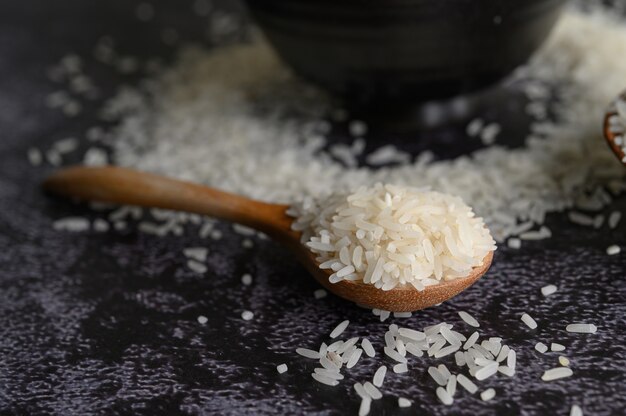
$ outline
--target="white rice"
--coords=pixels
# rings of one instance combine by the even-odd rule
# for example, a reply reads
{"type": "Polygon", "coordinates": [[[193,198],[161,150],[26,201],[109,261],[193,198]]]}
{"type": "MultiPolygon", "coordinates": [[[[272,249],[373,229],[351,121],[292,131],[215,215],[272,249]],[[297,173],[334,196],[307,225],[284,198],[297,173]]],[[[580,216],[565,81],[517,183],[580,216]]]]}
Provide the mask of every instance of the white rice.
{"type": "Polygon", "coordinates": [[[320,352],[305,348],[296,348],[296,353],[306,358],[315,359],[320,359],[320,352]]]}
{"type": "Polygon", "coordinates": [[[202,262],[206,261],[207,255],[208,253],[208,249],[203,247],[189,247],[191,248],[186,248],[182,251],[187,258],[197,260],[198,262],[202,262]]]}
{"type": "Polygon", "coordinates": [[[43,160],[43,156],[40,150],[36,148],[29,148],[27,154],[28,159],[30,164],[33,166],[40,166],[43,160]]]}
{"type": "Polygon", "coordinates": [[[373,357],[376,355],[373,347],[371,343],[367,338],[363,338],[361,342],[361,346],[368,357],[373,357]]]}
{"type": "Polygon", "coordinates": [[[236,233],[241,235],[244,236],[252,236],[256,235],[257,231],[249,227],[239,224],[232,224],[232,228],[236,233]]]}
{"type": "Polygon", "coordinates": [[[446,382],[451,377],[451,373],[445,365],[446,364],[440,364],[437,368],[440,373],[445,378],[446,382]]]}
{"type": "Polygon", "coordinates": [[[536,343],[534,348],[539,352],[542,354],[543,354],[548,351],[548,347],[543,343],[541,342],[537,342],[539,343],[536,343]]]}
{"type": "Polygon", "coordinates": [[[431,357],[438,353],[443,347],[446,343],[446,340],[442,338],[435,342],[427,351],[428,356],[431,357]]]}
{"type": "Polygon", "coordinates": [[[455,354],[455,362],[457,366],[461,367],[465,365],[466,364],[466,360],[464,355],[463,352],[459,351],[458,350],[455,354]]]}
{"type": "Polygon", "coordinates": [[[468,313],[464,311],[463,311],[458,312],[458,313],[462,320],[469,325],[476,328],[480,327],[480,325],[478,321],[472,316],[468,313]]]}
{"type": "Polygon", "coordinates": [[[542,295],[545,297],[549,296],[553,294],[557,291],[557,286],[553,285],[549,285],[542,287],[541,290],[542,295]]]}
{"type": "Polygon", "coordinates": [[[380,321],[383,322],[390,316],[390,312],[388,311],[383,311],[385,310],[381,311],[380,312],[380,321]]]}
{"type": "Polygon", "coordinates": [[[314,373],[331,379],[339,381],[344,379],[344,376],[338,372],[337,371],[329,370],[325,368],[314,368],[314,373]]]}
{"type": "Polygon", "coordinates": [[[337,348],[335,351],[338,354],[342,354],[346,351],[352,347],[358,342],[359,338],[357,337],[353,337],[344,342],[339,346],[337,348]]]}
{"type": "Polygon", "coordinates": [[[482,368],[477,371],[476,372],[474,376],[477,380],[481,381],[492,376],[497,373],[498,369],[498,364],[499,363],[496,362],[489,364],[482,368]]]}
{"type": "Polygon", "coordinates": [[[611,245],[606,249],[606,253],[609,255],[616,255],[620,253],[621,252],[621,248],[617,245],[611,245]]]}
{"type": "Polygon", "coordinates": [[[328,351],[326,352],[334,352],[338,350],[344,343],[344,341],[343,340],[339,340],[337,341],[336,341],[327,346],[326,350],[328,351]]]}
{"type": "Polygon", "coordinates": [[[481,345],[476,344],[468,351],[473,352],[471,351],[475,352],[484,358],[490,359],[490,360],[494,358],[492,353],[484,347],[481,345]]]}
{"type": "Polygon", "coordinates": [[[583,416],[583,412],[581,407],[575,404],[573,405],[572,405],[569,416],[583,416]]]}
{"type": "Polygon", "coordinates": [[[559,360],[559,362],[562,366],[566,367],[570,365],[570,361],[567,357],[563,356],[560,356],[558,360],[559,360]]]}
{"type": "Polygon", "coordinates": [[[370,411],[371,403],[372,399],[368,397],[363,397],[360,404],[358,415],[360,416],[364,416],[368,415],[370,411]]]}
{"type": "Polygon", "coordinates": [[[519,237],[522,240],[541,240],[549,238],[552,236],[551,232],[547,227],[543,226],[537,231],[528,231],[520,234],[519,237]]]}
{"type": "Polygon", "coordinates": [[[373,380],[373,384],[377,387],[382,387],[386,373],[387,373],[387,367],[383,365],[381,365],[377,370],[374,375],[373,380]]]}
{"type": "Polygon", "coordinates": [[[45,154],[46,159],[49,164],[56,167],[56,166],[60,166],[62,164],[62,160],[61,156],[56,150],[52,149],[49,149],[45,154]]]}
{"type": "Polygon", "coordinates": [[[563,378],[569,377],[574,374],[571,369],[567,367],[558,367],[545,371],[541,378],[544,381],[551,381],[563,378]]]}
{"type": "Polygon", "coordinates": [[[254,316],[253,312],[249,311],[245,310],[247,311],[243,311],[241,315],[242,319],[246,321],[252,320],[254,317],[254,316]]]}
{"type": "Polygon", "coordinates": [[[507,359],[510,349],[507,345],[503,345],[500,350],[497,356],[496,355],[496,360],[497,362],[501,362],[507,359]]]}
{"type": "Polygon", "coordinates": [[[324,384],[330,386],[337,386],[340,382],[332,378],[316,373],[312,373],[311,376],[317,381],[322,384],[324,384]]]}
{"type": "Polygon", "coordinates": [[[319,289],[314,291],[314,298],[317,299],[321,299],[326,297],[327,295],[327,294],[326,290],[322,289],[319,289]]]}
{"type": "Polygon", "coordinates": [[[410,154],[400,150],[393,145],[389,144],[381,147],[368,154],[365,159],[368,165],[373,166],[377,166],[388,165],[396,163],[401,164],[406,164],[410,162],[411,158],[410,154]]]}
{"type": "MultiPolygon", "coordinates": [[[[113,223],[114,229],[119,231],[124,230],[126,229],[127,225],[128,224],[124,221],[117,221],[113,223]]],[[[192,261],[194,260],[189,260],[192,261]]]]}
{"type": "Polygon", "coordinates": [[[604,222],[604,218],[606,218],[602,215],[597,215],[594,219],[593,227],[596,229],[597,229],[601,228],[604,222]]]}
{"type": "Polygon", "coordinates": [[[597,327],[593,324],[569,324],[566,328],[567,333],[568,332],[579,333],[590,333],[592,334],[597,332],[597,327]]]}
{"type": "Polygon", "coordinates": [[[351,346],[343,353],[335,353],[339,358],[340,359],[342,364],[347,364],[352,358],[354,354],[356,354],[358,348],[355,346],[351,346]]]}
{"type": "Polygon", "coordinates": [[[362,136],[366,134],[368,129],[367,125],[365,122],[358,120],[352,120],[349,124],[349,131],[352,136],[362,136]]]}
{"type": "Polygon", "coordinates": [[[367,392],[365,390],[362,384],[360,383],[355,383],[353,387],[357,394],[362,398],[371,398],[367,392]]]}
{"type": "Polygon", "coordinates": [[[495,390],[493,388],[489,388],[481,393],[480,395],[482,400],[484,401],[488,401],[494,398],[496,394],[495,390]]]}
{"type": "Polygon", "coordinates": [[[402,341],[403,340],[399,338],[395,340],[395,347],[398,352],[401,356],[406,357],[406,348],[404,342],[402,341]]]}
{"type": "Polygon", "coordinates": [[[454,353],[460,349],[462,344],[458,343],[460,344],[451,345],[443,348],[436,352],[434,355],[435,358],[441,358],[449,355],[454,353]]]}
{"type": "Polygon", "coordinates": [[[453,399],[443,387],[437,387],[436,392],[437,396],[441,402],[445,405],[452,405],[454,400],[453,399]]]}
{"type": "Polygon", "coordinates": [[[194,259],[189,259],[186,264],[187,264],[188,268],[194,272],[200,274],[204,274],[208,270],[206,265],[194,259]]]}
{"type": "Polygon", "coordinates": [[[457,336],[455,332],[452,331],[446,327],[442,327],[440,331],[441,334],[445,340],[451,344],[458,344],[460,348],[461,343],[461,339],[457,336]]]}
{"type": "Polygon", "coordinates": [[[94,219],[93,226],[94,231],[99,232],[107,232],[110,228],[110,226],[108,222],[102,219],[99,218],[95,220],[94,219]]]}
{"type": "Polygon", "coordinates": [[[357,348],[351,355],[349,360],[347,362],[346,366],[347,368],[351,368],[355,366],[358,362],[362,354],[363,350],[359,348],[357,348]]]}
{"type": "Polygon", "coordinates": [[[407,359],[401,355],[395,350],[391,348],[387,347],[384,348],[384,353],[390,358],[400,363],[406,363],[407,359]]]}
{"type": "Polygon", "coordinates": [[[326,355],[322,355],[319,361],[323,368],[335,372],[339,372],[340,370],[341,361],[339,360],[335,360],[335,356],[331,356],[332,352],[330,352],[326,355]]]}
{"type": "Polygon", "coordinates": [[[483,357],[479,357],[475,359],[474,363],[479,366],[481,367],[485,367],[489,365],[491,365],[495,363],[494,361],[483,357]]]}
{"type": "Polygon", "coordinates": [[[452,326],[444,322],[438,324],[430,326],[424,328],[423,331],[426,336],[426,337],[430,337],[436,334],[439,334],[442,327],[447,326],[445,327],[452,328],[452,326]]]}
{"type": "Polygon", "coordinates": [[[79,140],[73,137],[62,139],[55,142],[52,146],[54,150],[60,154],[70,153],[78,148],[79,144],[79,140]]]}
{"type": "Polygon", "coordinates": [[[349,320],[344,320],[333,329],[329,336],[329,337],[333,339],[337,337],[343,333],[348,326],[350,322],[349,320]]]}
{"type": "Polygon", "coordinates": [[[54,221],[53,226],[55,230],[63,231],[76,232],[81,232],[89,230],[90,226],[89,220],[85,218],[77,217],[67,217],[54,221]]]}
{"type": "Polygon", "coordinates": [[[394,333],[390,330],[385,333],[384,338],[386,347],[392,350],[396,348],[395,338],[394,337],[394,333]]]}
{"type": "Polygon", "coordinates": [[[438,369],[434,367],[429,367],[428,370],[428,374],[432,377],[435,382],[441,386],[446,386],[447,382],[446,378],[442,375],[438,369]]]}
{"type": "Polygon", "coordinates": [[[198,324],[199,323],[203,325],[207,323],[208,322],[208,318],[205,316],[201,315],[197,317],[198,324]]]}
{"type": "Polygon", "coordinates": [[[479,334],[476,330],[467,340],[463,346],[463,350],[467,350],[473,346],[478,339],[479,338],[479,334]]]}
{"type": "Polygon", "coordinates": [[[276,367],[278,373],[281,374],[285,373],[288,369],[287,365],[285,364],[281,364],[276,367]]]}
{"type": "Polygon", "coordinates": [[[319,362],[323,368],[330,371],[334,373],[339,373],[344,364],[348,359],[347,355],[349,355],[353,352],[352,348],[347,354],[340,355],[335,352],[328,351],[324,354],[320,354],[319,362]]]}
{"type": "Polygon", "coordinates": [[[565,350],[566,348],[564,345],[556,343],[551,343],[551,345],[550,350],[553,352],[560,352],[565,350]]]}
{"type": "Polygon", "coordinates": [[[467,337],[461,333],[453,330],[450,330],[451,333],[458,339],[458,343],[461,343],[467,340],[467,337]]]}
{"type": "Polygon", "coordinates": [[[399,374],[408,372],[408,367],[406,363],[400,363],[393,366],[393,372],[399,374]]]}
{"type": "Polygon", "coordinates": [[[423,355],[423,351],[415,344],[411,342],[410,342],[405,345],[405,347],[407,352],[416,357],[422,357],[423,355]]]}
{"type": "Polygon", "coordinates": [[[401,397],[399,398],[398,399],[398,406],[401,408],[406,408],[411,407],[412,403],[410,400],[402,397],[401,397]]]}
{"type": "Polygon", "coordinates": [[[248,286],[252,284],[252,280],[253,280],[251,275],[249,274],[244,274],[241,279],[243,285],[244,285],[248,286]]]}
{"type": "Polygon", "coordinates": [[[572,223],[584,226],[592,226],[594,223],[594,219],[591,217],[587,215],[577,212],[573,211],[567,214],[569,219],[572,223]]]}
{"type": "Polygon", "coordinates": [[[457,380],[458,384],[459,384],[471,394],[473,394],[477,392],[478,388],[475,383],[464,375],[462,374],[458,374],[457,376],[457,380]]]}
{"type": "Polygon", "coordinates": [[[469,122],[466,128],[466,132],[468,136],[473,137],[475,137],[479,135],[482,130],[484,125],[484,121],[480,118],[476,118],[469,122]]]}
{"type": "Polygon", "coordinates": [[[496,138],[501,131],[501,126],[496,123],[490,123],[481,130],[480,136],[482,143],[486,145],[490,145],[494,143],[496,138]]]}
{"type": "MultiPolygon", "coordinates": [[[[338,194],[321,201],[312,201],[292,208],[297,217],[292,228],[303,232],[302,241],[316,254],[321,265],[336,260],[337,272],[331,276],[331,282],[338,282],[345,279],[359,280],[383,290],[390,290],[399,285],[412,285],[419,290],[438,281],[467,276],[473,268],[481,265],[486,255],[495,249],[495,243],[484,224],[460,198],[422,189],[379,184],[369,188],[362,187],[352,194],[338,194]]],[[[409,313],[397,315],[409,317],[409,313]]]]}
{"type": "Polygon", "coordinates": [[[457,380],[457,376],[455,375],[451,375],[451,376],[448,380],[446,387],[446,390],[448,394],[453,398],[456,392],[457,380]]]}
{"type": "Polygon", "coordinates": [[[488,340],[483,340],[480,345],[487,351],[489,359],[495,361],[502,347],[501,338],[496,338],[492,337],[488,340]]]}
{"type": "Polygon", "coordinates": [[[83,164],[89,166],[103,166],[109,164],[109,159],[107,153],[102,149],[93,147],[88,149],[85,154],[83,158],[83,164]]]}
{"type": "Polygon", "coordinates": [[[318,350],[319,357],[321,357],[326,355],[328,351],[328,346],[326,343],[322,342],[318,350]]]}
{"type": "Polygon", "coordinates": [[[426,339],[426,337],[424,333],[423,332],[407,328],[399,328],[398,331],[399,335],[414,341],[421,341],[426,339]]]}
{"type": "Polygon", "coordinates": [[[382,398],[382,394],[372,383],[368,382],[365,382],[363,386],[366,393],[374,400],[378,400],[382,398]]]}
{"type": "Polygon", "coordinates": [[[508,239],[507,244],[508,247],[514,249],[520,249],[522,245],[521,240],[518,238],[517,238],[512,237],[508,239]]]}
{"type": "Polygon", "coordinates": [[[515,351],[511,349],[509,352],[507,359],[507,367],[508,367],[514,370],[516,366],[516,353],[515,351]]]}
{"type": "Polygon", "coordinates": [[[522,322],[527,325],[530,329],[535,329],[537,328],[537,324],[535,320],[532,317],[526,313],[524,313],[521,318],[522,322]]]}

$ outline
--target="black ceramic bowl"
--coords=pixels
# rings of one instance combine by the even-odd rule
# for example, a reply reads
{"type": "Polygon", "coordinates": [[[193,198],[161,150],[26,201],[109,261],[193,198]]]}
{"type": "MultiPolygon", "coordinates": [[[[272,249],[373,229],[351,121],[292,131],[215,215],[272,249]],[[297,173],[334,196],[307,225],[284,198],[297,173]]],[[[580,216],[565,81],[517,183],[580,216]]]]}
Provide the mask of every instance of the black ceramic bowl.
{"type": "Polygon", "coordinates": [[[248,6],[259,25],[284,61],[290,65],[297,73],[329,90],[357,103],[417,101],[446,97],[475,90],[495,82],[526,61],[545,39],[554,25],[565,0],[248,0],[248,6]]]}

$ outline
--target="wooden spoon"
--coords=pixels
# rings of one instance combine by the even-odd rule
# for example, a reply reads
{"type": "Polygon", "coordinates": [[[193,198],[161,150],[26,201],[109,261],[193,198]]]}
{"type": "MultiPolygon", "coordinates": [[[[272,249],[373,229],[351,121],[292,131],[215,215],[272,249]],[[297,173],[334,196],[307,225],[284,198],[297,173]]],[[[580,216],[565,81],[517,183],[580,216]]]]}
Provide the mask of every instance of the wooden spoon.
{"type": "Polygon", "coordinates": [[[481,266],[474,268],[468,276],[430,286],[421,292],[408,285],[384,291],[358,281],[342,281],[333,285],[328,279],[332,271],[320,269],[313,253],[300,242],[300,233],[290,229],[293,219],[286,214],[287,206],[256,201],[200,185],[118,167],[74,167],[61,170],[47,178],[43,184],[44,189],[56,194],[86,200],[149,207],[154,207],[206,215],[245,225],[263,232],[289,249],[323,287],[341,297],[367,307],[400,312],[417,310],[438,304],[455,296],[470,286],[486,272],[491,264],[493,256],[491,251],[484,259],[481,266]]]}
{"type": "MultiPolygon", "coordinates": [[[[614,116],[618,115],[615,105],[611,105],[605,116],[603,130],[605,138],[609,146],[620,161],[626,166],[626,154],[621,146],[616,143],[617,136],[622,137],[622,140],[626,140],[626,134],[624,133],[619,134],[611,131],[610,124],[609,120],[614,116]]],[[[621,99],[626,99],[626,92],[622,94],[621,99]]]]}

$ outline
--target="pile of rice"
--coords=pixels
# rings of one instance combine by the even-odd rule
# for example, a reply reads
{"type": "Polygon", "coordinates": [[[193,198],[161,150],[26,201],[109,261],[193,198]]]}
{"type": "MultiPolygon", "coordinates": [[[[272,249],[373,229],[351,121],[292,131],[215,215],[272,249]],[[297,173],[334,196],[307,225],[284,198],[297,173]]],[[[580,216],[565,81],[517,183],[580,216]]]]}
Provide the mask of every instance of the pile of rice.
{"type": "MultiPolygon", "coordinates": [[[[429,151],[413,156],[390,145],[366,147],[367,135],[355,135],[351,144],[331,144],[326,137],[329,127],[328,119],[345,115],[332,111],[332,104],[324,94],[298,82],[263,41],[236,45],[213,51],[185,49],[177,63],[146,83],[143,89],[125,90],[106,105],[106,118],[119,118],[120,124],[107,139],[113,144],[113,163],[191,180],[269,202],[296,203],[307,197],[323,198],[334,192],[346,192],[378,182],[420,187],[428,186],[437,191],[459,196],[484,218],[496,242],[540,228],[548,213],[573,208],[597,211],[608,205],[613,195],[624,191],[624,170],[603,142],[601,126],[606,106],[624,86],[625,61],[613,58],[626,54],[626,28],[611,12],[601,11],[590,15],[571,10],[566,13],[549,41],[527,66],[519,70],[507,88],[518,89],[528,96],[532,108],[543,106],[554,118],[535,117],[524,147],[513,149],[505,148],[495,143],[470,155],[451,160],[439,160],[429,151]],[[356,159],[375,162],[376,168],[355,164],[356,159]]],[[[549,231],[529,235],[528,239],[550,237],[549,231]]],[[[502,123],[498,140],[509,133],[507,123],[502,123]]]]}
{"type": "MultiPolygon", "coordinates": [[[[513,94],[521,92],[529,98],[527,113],[533,120],[523,148],[506,149],[497,143],[509,133],[506,121],[490,122],[489,147],[452,160],[440,160],[428,150],[414,156],[389,144],[377,147],[367,143],[367,126],[358,120],[347,121],[345,111],[337,111],[324,93],[297,80],[262,40],[210,50],[191,47],[182,50],[177,62],[134,88],[125,87],[103,107],[102,115],[105,120],[118,120],[117,126],[109,133],[96,126],[85,133],[92,146],[84,157],[89,164],[106,162],[101,149],[112,146],[111,163],[186,179],[269,202],[296,203],[308,197],[323,198],[334,192],[346,192],[379,182],[421,187],[428,186],[436,191],[460,196],[484,218],[496,242],[517,236],[512,245],[520,248],[519,240],[544,239],[553,235],[543,224],[548,213],[574,209],[600,213],[625,188],[623,169],[603,141],[601,125],[606,107],[623,88],[626,61],[614,58],[626,54],[626,28],[612,10],[600,9],[589,14],[569,9],[544,47],[508,81],[507,90],[513,94]],[[330,127],[329,118],[346,124],[353,137],[353,143],[330,143],[327,138],[330,127]]],[[[169,216],[164,224],[150,224],[140,228],[162,235],[179,229],[180,217],[169,216]]],[[[53,148],[43,152],[46,161],[57,166],[63,160],[62,150],[53,148]]],[[[33,164],[41,163],[42,153],[35,148],[28,154],[33,164]]],[[[60,67],[72,75],[77,69],[63,60],[60,67]]]]}
{"type": "Polygon", "coordinates": [[[295,208],[290,213],[298,217],[292,226],[296,230],[303,231],[303,241],[316,254],[321,269],[331,269],[335,272],[329,277],[331,284],[344,280],[359,280],[383,290],[390,290],[399,285],[411,284],[418,290],[442,281],[467,276],[473,268],[480,265],[487,254],[495,249],[495,243],[484,223],[460,198],[429,190],[378,183],[372,187],[362,187],[352,194],[341,194],[319,201],[310,201],[295,208]]]}

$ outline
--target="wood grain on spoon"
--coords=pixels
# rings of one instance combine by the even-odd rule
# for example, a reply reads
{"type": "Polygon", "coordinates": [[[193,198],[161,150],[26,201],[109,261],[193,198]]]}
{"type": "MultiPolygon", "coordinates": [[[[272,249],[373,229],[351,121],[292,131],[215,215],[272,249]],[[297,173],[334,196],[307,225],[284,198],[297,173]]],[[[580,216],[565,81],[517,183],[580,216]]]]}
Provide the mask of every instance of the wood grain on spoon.
{"type": "Polygon", "coordinates": [[[45,180],[43,184],[44,189],[55,194],[83,200],[168,209],[206,215],[245,225],[263,232],[287,247],[317,280],[322,285],[330,291],[341,297],[367,307],[399,312],[419,310],[442,302],[455,296],[470,286],[484,274],[491,265],[493,253],[489,252],[479,267],[474,268],[468,276],[430,286],[421,292],[407,285],[384,292],[374,286],[357,281],[343,281],[333,284],[328,281],[331,271],[320,269],[312,252],[300,242],[300,233],[290,229],[293,219],[286,214],[287,206],[256,201],[201,185],[136,171],[129,168],[110,167],[76,167],[60,170],[45,180]]]}
{"type": "Polygon", "coordinates": [[[610,126],[609,119],[617,114],[617,112],[613,110],[614,111],[607,111],[605,116],[603,129],[605,138],[609,146],[622,164],[626,165],[625,159],[626,155],[622,149],[615,141],[617,135],[611,131],[610,126]]]}

